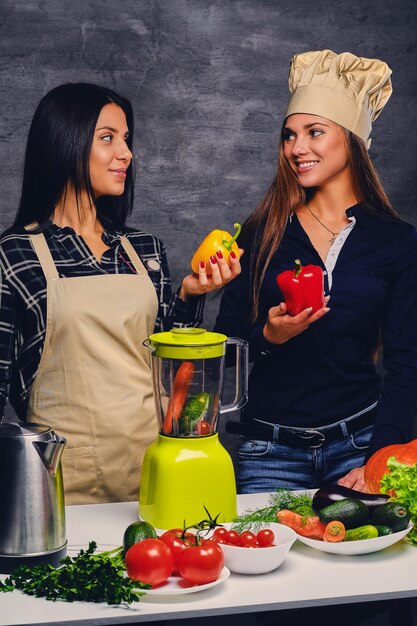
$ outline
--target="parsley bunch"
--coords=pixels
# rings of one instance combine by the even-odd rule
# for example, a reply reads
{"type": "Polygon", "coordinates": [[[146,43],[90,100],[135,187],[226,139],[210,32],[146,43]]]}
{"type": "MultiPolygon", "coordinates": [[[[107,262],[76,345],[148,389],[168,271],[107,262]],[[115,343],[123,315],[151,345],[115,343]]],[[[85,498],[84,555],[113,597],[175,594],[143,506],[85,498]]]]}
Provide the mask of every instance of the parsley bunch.
{"type": "Polygon", "coordinates": [[[98,602],[106,602],[110,604],[131,603],[139,600],[143,593],[137,589],[148,589],[150,586],[126,577],[123,564],[117,551],[104,553],[94,554],[98,544],[91,540],[87,550],[81,550],[77,556],[62,558],[60,567],[56,568],[48,564],[40,564],[32,567],[20,566],[11,573],[4,583],[0,582],[0,591],[6,592],[18,589],[29,595],[37,597],[43,597],[50,601],[63,600],[69,602],[77,601],[98,602]]]}
{"type": "Polygon", "coordinates": [[[413,545],[417,546],[417,464],[409,466],[401,463],[393,456],[388,459],[387,463],[390,473],[385,474],[381,480],[380,487],[381,493],[386,493],[394,489],[396,495],[391,497],[391,499],[400,503],[409,511],[410,518],[415,527],[408,533],[408,538],[413,545]]]}

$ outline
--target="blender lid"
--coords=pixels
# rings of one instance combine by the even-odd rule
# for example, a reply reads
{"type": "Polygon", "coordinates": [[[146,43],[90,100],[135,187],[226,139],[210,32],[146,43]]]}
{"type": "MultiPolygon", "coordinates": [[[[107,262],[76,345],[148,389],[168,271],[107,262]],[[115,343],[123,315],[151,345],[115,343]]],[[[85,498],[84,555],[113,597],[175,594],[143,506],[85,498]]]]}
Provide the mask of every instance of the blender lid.
{"type": "Polygon", "coordinates": [[[163,332],[152,334],[149,339],[154,355],[167,358],[191,359],[210,358],[216,358],[224,355],[227,336],[223,334],[214,332],[207,331],[206,329],[192,327],[190,328],[174,328],[167,332],[163,332]]]}
{"type": "Polygon", "coordinates": [[[11,437],[28,436],[39,435],[50,431],[49,426],[45,426],[33,423],[27,422],[0,422],[0,437],[11,437]]]}

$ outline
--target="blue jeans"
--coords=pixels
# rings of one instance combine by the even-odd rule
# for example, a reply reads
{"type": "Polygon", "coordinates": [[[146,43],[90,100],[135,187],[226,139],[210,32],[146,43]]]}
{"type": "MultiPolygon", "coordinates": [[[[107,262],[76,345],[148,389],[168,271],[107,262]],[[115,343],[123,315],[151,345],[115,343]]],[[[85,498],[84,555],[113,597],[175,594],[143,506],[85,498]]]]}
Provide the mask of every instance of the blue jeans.
{"type": "Polygon", "coordinates": [[[364,464],[366,454],[372,434],[373,426],[369,426],[351,435],[347,432],[345,420],[340,423],[344,438],[324,444],[320,448],[308,449],[294,448],[277,443],[280,426],[275,424],[273,441],[265,441],[242,438],[238,450],[237,475],[238,493],[272,492],[279,488],[296,489],[314,489],[326,484],[334,483],[351,470],[364,464]]]}

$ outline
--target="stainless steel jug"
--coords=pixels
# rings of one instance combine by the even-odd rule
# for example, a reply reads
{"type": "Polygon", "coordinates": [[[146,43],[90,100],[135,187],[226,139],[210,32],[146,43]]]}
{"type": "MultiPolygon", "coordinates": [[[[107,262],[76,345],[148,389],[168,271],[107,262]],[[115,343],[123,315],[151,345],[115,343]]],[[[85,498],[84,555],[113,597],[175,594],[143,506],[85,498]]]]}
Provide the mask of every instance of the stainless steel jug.
{"type": "Polygon", "coordinates": [[[0,423],[0,573],[10,573],[17,565],[45,562],[56,566],[66,553],[65,505],[61,465],[61,456],[67,440],[53,432],[49,427],[31,423],[18,422],[16,423],[0,423]]]}

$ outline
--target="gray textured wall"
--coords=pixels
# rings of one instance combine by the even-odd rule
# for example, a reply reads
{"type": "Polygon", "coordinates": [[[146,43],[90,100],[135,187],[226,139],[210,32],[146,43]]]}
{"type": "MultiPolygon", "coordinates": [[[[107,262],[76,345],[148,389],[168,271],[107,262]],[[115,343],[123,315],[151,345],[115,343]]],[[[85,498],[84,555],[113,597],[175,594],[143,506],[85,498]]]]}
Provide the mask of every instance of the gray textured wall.
{"type": "MultiPolygon", "coordinates": [[[[393,69],[394,94],[374,128],[371,154],[391,199],[408,220],[417,223],[416,211],[417,71],[417,13],[415,0],[315,0],[144,0],[42,0],[38,1],[0,0],[0,168],[1,174],[0,229],[10,224],[18,202],[23,158],[28,126],[38,101],[50,88],[67,81],[91,81],[111,87],[132,99],[136,117],[135,151],[137,175],[135,211],[129,222],[159,236],[166,244],[174,285],[188,269],[189,260],[200,239],[214,227],[232,229],[233,222],[244,220],[261,198],[274,174],[279,128],[288,98],[287,78],[290,56],[301,51],[329,48],[337,52],[350,51],[362,56],[383,58],[393,69]]],[[[207,306],[206,326],[211,327],[219,301],[211,298],[207,306]]]]}

